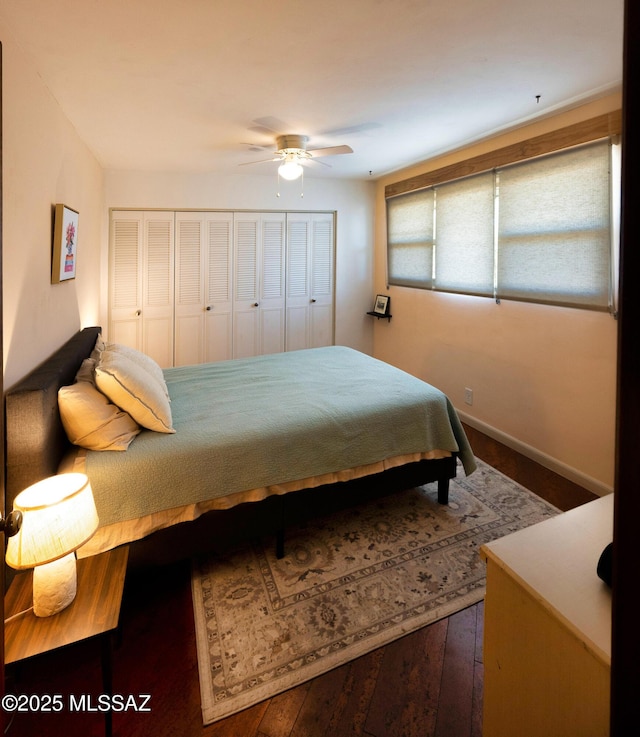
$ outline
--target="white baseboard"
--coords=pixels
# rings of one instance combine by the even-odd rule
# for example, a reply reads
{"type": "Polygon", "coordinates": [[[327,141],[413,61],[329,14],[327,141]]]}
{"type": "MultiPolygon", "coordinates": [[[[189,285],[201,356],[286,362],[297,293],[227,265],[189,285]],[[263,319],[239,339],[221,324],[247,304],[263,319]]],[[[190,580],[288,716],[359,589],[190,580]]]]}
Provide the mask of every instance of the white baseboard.
{"type": "Polygon", "coordinates": [[[605,484],[517,439],[457,409],[458,416],[462,422],[490,437],[533,461],[599,496],[603,496],[612,493],[613,489],[605,484]]]}

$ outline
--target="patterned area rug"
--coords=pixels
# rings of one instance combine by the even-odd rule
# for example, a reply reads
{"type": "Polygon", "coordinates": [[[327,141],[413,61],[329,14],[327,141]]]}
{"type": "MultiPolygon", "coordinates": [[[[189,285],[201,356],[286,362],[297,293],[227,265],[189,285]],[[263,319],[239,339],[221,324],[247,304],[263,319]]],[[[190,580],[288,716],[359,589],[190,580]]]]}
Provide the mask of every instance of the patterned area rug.
{"type": "Polygon", "coordinates": [[[451,482],[449,506],[438,505],[435,483],[376,500],[287,531],[286,556],[278,561],[271,538],[194,562],[192,583],[203,719],[207,725],[282,692],[417,629],[482,600],[485,589],[485,567],[478,553],[480,545],[557,514],[557,509],[479,460],[477,471],[467,478],[459,476],[451,482]]]}

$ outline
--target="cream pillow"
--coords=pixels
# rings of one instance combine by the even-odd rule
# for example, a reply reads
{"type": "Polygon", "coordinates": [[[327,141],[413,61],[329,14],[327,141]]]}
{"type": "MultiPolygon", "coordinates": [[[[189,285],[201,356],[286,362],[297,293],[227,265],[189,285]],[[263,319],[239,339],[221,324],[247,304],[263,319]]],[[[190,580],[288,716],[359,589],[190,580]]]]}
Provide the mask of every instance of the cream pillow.
{"type": "Polygon", "coordinates": [[[132,441],[140,431],[138,424],[127,414],[113,404],[88,381],[79,381],[71,386],[61,387],[58,393],[58,403],[63,426],[71,443],[92,450],[104,451],[108,450],[119,451],[126,451],[132,441]]]}
{"type": "Polygon", "coordinates": [[[166,388],[139,362],[131,358],[123,352],[105,349],[95,369],[95,379],[97,388],[116,405],[129,414],[136,422],[144,427],[158,432],[173,433],[171,410],[168,397],[165,392],[166,388]]]}
{"type": "Polygon", "coordinates": [[[103,338],[101,332],[97,337],[94,347],[91,354],[90,353],[90,358],[97,362],[99,359],[101,354],[105,347],[105,342],[103,338]]]}
{"type": "Polygon", "coordinates": [[[84,359],[75,377],[75,382],[88,382],[95,385],[95,380],[94,373],[96,361],[92,358],[84,359]]]}
{"type": "Polygon", "coordinates": [[[167,398],[169,398],[169,394],[163,372],[156,361],[146,354],[138,350],[122,344],[112,343],[105,343],[101,352],[101,356],[106,352],[115,352],[120,353],[136,363],[142,368],[146,370],[160,385],[167,398]]]}

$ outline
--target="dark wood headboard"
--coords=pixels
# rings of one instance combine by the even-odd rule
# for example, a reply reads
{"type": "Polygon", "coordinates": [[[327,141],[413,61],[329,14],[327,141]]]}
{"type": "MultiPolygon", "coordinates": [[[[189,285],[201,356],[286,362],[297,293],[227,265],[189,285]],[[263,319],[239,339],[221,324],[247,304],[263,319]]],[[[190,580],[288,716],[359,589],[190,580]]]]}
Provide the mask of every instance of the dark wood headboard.
{"type": "Polygon", "coordinates": [[[5,483],[5,502],[7,513],[12,509],[15,496],[26,487],[42,479],[57,473],[60,462],[70,445],[60,419],[58,407],[58,391],[61,386],[72,384],[82,361],[91,354],[101,327],[88,327],[76,333],[47,359],[11,388],[5,395],[6,478],[5,483]]]}

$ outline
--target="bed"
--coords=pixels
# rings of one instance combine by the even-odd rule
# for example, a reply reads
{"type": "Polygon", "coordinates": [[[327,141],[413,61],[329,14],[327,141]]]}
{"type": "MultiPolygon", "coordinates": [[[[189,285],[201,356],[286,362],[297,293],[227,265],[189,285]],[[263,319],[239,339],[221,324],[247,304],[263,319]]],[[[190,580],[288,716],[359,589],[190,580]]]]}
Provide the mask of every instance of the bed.
{"type": "MultiPolygon", "coordinates": [[[[43,363],[7,392],[5,400],[6,434],[6,505],[9,510],[17,493],[30,484],[55,473],[76,470],[88,473],[100,519],[99,530],[77,555],[88,556],[129,542],[140,546],[182,529],[185,538],[196,540],[194,522],[216,518],[218,531],[204,534],[208,540],[235,525],[252,529],[246,519],[250,509],[260,527],[278,534],[278,555],[283,555],[284,530],[288,520],[284,504],[295,510],[294,498],[309,515],[308,493],[318,498],[347,498],[350,488],[403,488],[437,481],[439,503],[447,504],[449,479],[455,477],[459,464],[467,475],[475,469],[473,453],[449,399],[437,389],[385,363],[348,348],[335,346],[163,370],[169,412],[168,427],[140,428],[124,452],[87,450],[71,444],[62,424],[58,399],[59,389],[76,384],[83,362],[95,353],[100,327],[81,329],[43,363]]],[[[180,548],[173,542],[163,542],[152,555],[180,548]]]]}

